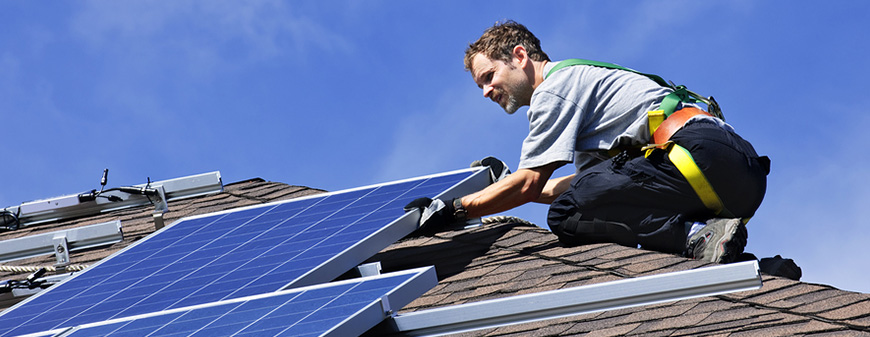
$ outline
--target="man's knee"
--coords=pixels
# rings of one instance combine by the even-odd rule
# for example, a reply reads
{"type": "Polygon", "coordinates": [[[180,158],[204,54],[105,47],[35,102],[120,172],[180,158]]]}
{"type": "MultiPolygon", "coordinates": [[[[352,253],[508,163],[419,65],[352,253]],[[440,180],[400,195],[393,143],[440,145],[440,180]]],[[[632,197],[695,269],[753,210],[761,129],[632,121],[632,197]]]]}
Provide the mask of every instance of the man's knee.
{"type": "Polygon", "coordinates": [[[581,220],[581,213],[574,213],[560,221],[555,221],[551,218],[548,222],[552,232],[556,235],[563,244],[570,246],[597,243],[615,243],[626,246],[633,247],[637,247],[637,237],[633,230],[626,224],[617,222],[596,219],[590,220],[581,220]]]}

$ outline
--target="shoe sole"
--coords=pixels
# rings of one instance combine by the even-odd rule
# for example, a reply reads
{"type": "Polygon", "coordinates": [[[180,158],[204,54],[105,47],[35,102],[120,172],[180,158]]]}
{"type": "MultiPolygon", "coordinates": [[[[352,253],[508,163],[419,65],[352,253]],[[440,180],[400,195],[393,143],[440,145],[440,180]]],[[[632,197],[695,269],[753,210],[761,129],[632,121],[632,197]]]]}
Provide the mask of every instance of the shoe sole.
{"type": "Polygon", "coordinates": [[[725,263],[730,263],[736,260],[739,255],[742,254],[747,240],[748,232],[744,224],[738,219],[727,219],[722,232],[727,234],[722,235],[712,242],[705,237],[705,245],[701,252],[700,256],[695,255],[695,259],[704,260],[712,262],[725,263]]]}

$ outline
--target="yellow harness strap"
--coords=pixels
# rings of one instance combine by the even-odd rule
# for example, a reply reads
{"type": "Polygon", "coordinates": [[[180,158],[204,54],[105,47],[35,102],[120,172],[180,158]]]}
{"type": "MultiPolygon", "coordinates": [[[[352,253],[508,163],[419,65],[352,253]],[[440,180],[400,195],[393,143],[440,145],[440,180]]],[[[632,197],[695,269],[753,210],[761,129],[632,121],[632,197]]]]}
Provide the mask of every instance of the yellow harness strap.
{"type": "Polygon", "coordinates": [[[725,208],[720,198],[693,159],[688,150],[681,146],[671,142],[668,149],[668,157],[671,161],[687,180],[698,196],[707,208],[715,212],[716,216],[722,213],[725,208]]]}
{"type": "Polygon", "coordinates": [[[688,182],[704,205],[716,214],[731,217],[730,212],[725,208],[723,203],[687,149],[669,140],[670,136],[680,128],[694,115],[707,113],[696,108],[691,107],[669,114],[664,110],[648,111],[649,129],[652,143],[641,149],[646,151],[645,156],[649,156],[656,148],[667,151],[668,157],[688,182]],[[667,123],[667,127],[662,126],[667,123]]]}
{"type": "Polygon", "coordinates": [[[656,110],[654,111],[648,111],[648,116],[649,134],[652,136],[659,127],[664,121],[668,117],[663,110],[656,110]]]}

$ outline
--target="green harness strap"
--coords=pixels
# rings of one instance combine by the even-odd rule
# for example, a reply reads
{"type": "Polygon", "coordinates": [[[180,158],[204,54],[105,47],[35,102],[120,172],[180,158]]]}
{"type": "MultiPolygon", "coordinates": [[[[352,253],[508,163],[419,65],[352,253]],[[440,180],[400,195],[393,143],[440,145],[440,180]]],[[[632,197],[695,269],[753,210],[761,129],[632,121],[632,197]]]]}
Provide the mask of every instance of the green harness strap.
{"type": "MultiPolygon", "coordinates": [[[[646,76],[661,86],[670,88],[674,91],[667,95],[660,105],[660,110],[648,112],[651,136],[665,119],[672,115],[680,102],[694,103],[701,102],[707,104],[709,113],[724,120],[718,105],[712,97],[704,98],[692,92],[687,90],[685,86],[677,86],[667,82],[659,76],[651,74],[647,74],[615,64],[581,59],[570,59],[557,63],[547,74],[547,78],[556,71],[569,66],[580,65],[586,65],[627,71],[646,76]]],[[[672,142],[667,142],[668,157],[686,179],[704,205],[718,216],[734,217],[725,207],[720,198],[686,149],[672,142]]],[[[749,219],[744,219],[744,223],[749,219]]]]}
{"type": "Polygon", "coordinates": [[[644,73],[612,63],[581,59],[567,59],[556,64],[547,74],[548,77],[557,70],[570,66],[579,65],[586,65],[627,71],[648,77],[661,86],[670,88],[674,91],[665,97],[660,105],[660,109],[664,112],[664,119],[671,115],[675,111],[680,102],[692,103],[696,103],[700,102],[708,105],[708,112],[717,117],[724,119],[715,101],[710,97],[706,99],[690,91],[684,85],[676,86],[672,83],[667,82],[661,77],[657,75],[644,73]]]}
{"type": "Polygon", "coordinates": [[[631,72],[646,76],[662,86],[669,87],[671,86],[664,79],[657,75],[641,73],[635,70],[611,63],[590,60],[576,59],[568,59],[558,63],[548,72],[547,77],[548,77],[557,70],[570,66],[579,65],[587,65],[613,69],[617,69],[631,72]]]}

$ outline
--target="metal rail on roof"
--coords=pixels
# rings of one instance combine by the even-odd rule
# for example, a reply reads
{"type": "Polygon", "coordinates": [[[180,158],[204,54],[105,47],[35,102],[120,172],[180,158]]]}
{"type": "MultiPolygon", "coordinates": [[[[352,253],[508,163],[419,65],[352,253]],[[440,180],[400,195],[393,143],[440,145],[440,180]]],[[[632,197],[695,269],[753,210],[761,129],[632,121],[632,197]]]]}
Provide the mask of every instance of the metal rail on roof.
{"type": "Polygon", "coordinates": [[[120,242],[123,238],[120,219],[109,222],[85,226],[63,230],[0,241],[0,262],[3,262],[50,254],[55,254],[58,265],[64,265],[69,263],[69,251],[90,248],[120,242]]]}
{"type": "Polygon", "coordinates": [[[151,204],[155,205],[156,211],[163,212],[167,210],[166,201],[197,196],[221,191],[223,187],[219,171],[131,186],[108,190],[101,193],[99,198],[93,197],[89,200],[83,199],[81,194],[77,194],[27,202],[18,206],[8,207],[4,210],[17,216],[21,226],[27,226],[47,222],[93,215],[112,210],[120,209],[151,204]]]}
{"type": "Polygon", "coordinates": [[[761,288],[762,283],[757,261],[745,262],[635,278],[603,283],[483,301],[413,312],[392,317],[386,324],[388,330],[397,331],[410,336],[425,336],[451,334],[474,330],[531,322],[581,314],[720,294],[761,288]]]}

